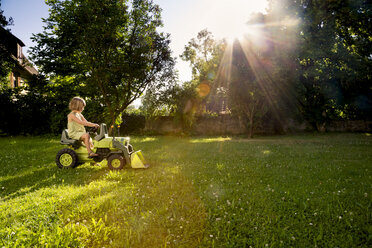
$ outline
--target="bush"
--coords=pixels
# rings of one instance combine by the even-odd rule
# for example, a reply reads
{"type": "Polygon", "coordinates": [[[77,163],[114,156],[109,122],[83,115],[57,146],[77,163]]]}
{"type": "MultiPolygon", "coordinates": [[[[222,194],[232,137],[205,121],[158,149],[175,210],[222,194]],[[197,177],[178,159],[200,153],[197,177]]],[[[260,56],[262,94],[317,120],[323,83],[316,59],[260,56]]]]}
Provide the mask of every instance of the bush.
{"type": "Polygon", "coordinates": [[[2,120],[0,124],[0,129],[3,134],[12,135],[39,135],[49,133],[51,132],[51,115],[53,111],[61,113],[61,109],[55,109],[49,98],[33,92],[27,92],[22,88],[17,88],[15,89],[2,89],[0,93],[0,107],[2,110],[0,116],[2,120]]]}
{"type": "MultiPolygon", "coordinates": [[[[57,133],[57,129],[56,126],[60,127],[61,120],[61,116],[64,116],[63,121],[66,122],[66,118],[65,109],[60,104],[56,104],[57,100],[34,92],[27,91],[23,88],[19,88],[13,89],[5,88],[0,90],[0,107],[2,110],[0,114],[1,121],[0,124],[0,130],[2,134],[9,135],[39,135],[53,133],[57,133]],[[58,121],[56,124],[56,118],[58,121]]],[[[60,129],[58,131],[59,134],[60,129]]]]}
{"type": "Polygon", "coordinates": [[[14,91],[10,89],[2,89],[0,93],[0,120],[1,118],[0,127],[0,132],[3,133],[12,135],[16,134],[19,130],[18,125],[19,127],[19,121],[20,117],[19,114],[20,114],[17,107],[17,102],[13,99],[14,91]]]}
{"type": "Polygon", "coordinates": [[[50,102],[48,98],[34,92],[30,92],[26,94],[21,94],[17,96],[18,98],[17,105],[18,109],[20,118],[19,124],[20,134],[29,134],[38,135],[48,133],[50,133],[51,122],[50,124],[51,109],[50,102]]]}
{"type": "Polygon", "coordinates": [[[124,113],[122,114],[122,118],[123,122],[120,127],[120,133],[124,135],[141,132],[141,130],[145,128],[146,120],[145,116],[140,113],[136,113],[134,112],[132,113],[124,113]]]}

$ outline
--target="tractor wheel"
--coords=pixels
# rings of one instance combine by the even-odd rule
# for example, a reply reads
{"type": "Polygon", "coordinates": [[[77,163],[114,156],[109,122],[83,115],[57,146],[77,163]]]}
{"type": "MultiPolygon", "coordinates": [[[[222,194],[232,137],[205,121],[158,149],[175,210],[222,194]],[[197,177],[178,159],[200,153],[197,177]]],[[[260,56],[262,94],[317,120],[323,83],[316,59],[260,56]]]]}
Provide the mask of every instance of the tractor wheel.
{"type": "Polygon", "coordinates": [[[119,154],[113,154],[109,156],[107,160],[108,167],[112,170],[120,170],[124,167],[125,163],[125,160],[123,156],[119,154]]]}
{"type": "Polygon", "coordinates": [[[56,163],[59,168],[73,168],[77,166],[78,157],[76,153],[71,149],[66,148],[59,151],[56,156],[56,163]]]}

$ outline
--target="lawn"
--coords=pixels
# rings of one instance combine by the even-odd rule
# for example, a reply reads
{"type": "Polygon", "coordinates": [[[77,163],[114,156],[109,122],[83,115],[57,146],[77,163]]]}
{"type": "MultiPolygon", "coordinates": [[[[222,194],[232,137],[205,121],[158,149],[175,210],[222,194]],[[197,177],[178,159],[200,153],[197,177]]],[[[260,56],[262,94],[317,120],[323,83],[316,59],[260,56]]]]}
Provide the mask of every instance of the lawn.
{"type": "Polygon", "coordinates": [[[371,217],[372,135],[360,134],[337,134],[259,137],[255,139],[220,137],[196,137],[190,138],[168,137],[133,137],[132,142],[135,149],[141,149],[151,165],[149,169],[136,170],[129,168],[113,173],[107,167],[85,165],[69,170],[58,169],[54,162],[56,152],[62,148],[57,138],[35,137],[0,137],[0,247],[251,247],[371,247],[372,222],[371,217]]]}

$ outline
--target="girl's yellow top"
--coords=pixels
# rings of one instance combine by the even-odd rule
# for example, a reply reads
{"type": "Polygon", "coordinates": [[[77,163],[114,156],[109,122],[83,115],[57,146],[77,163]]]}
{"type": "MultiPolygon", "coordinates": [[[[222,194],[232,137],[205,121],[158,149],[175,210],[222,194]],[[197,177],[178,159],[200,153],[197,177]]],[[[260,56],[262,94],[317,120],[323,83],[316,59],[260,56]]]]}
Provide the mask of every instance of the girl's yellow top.
{"type": "MultiPolygon", "coordinates": [[[[79,140],[84,133],[86,133],[86,131],[84,125],[79,124],[74,121],[69,121],[68,124],[68,136],[72,139],[74,139],[79,140]]],[[[81,116],[80,114],[75,112],[70,112],[73,114],[80,120],[82,120],[81,116]]]]}

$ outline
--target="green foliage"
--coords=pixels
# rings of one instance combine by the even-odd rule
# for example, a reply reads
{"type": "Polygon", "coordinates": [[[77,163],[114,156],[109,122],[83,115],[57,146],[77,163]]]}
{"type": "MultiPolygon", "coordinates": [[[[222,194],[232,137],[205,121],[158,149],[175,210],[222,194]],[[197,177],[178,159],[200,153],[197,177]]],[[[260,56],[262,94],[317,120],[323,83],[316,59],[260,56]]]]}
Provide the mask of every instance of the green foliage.
{"type": "Polygon", "coordinates": [[[146,91],[146,93],[142,96],[140,110],[145,115],[147,119],[151,119],[155,118],[159,116],[171,115],[176,107],[176,102],[175,104],[176,99],[173,98],[174,92],[177,88],[177,74],[174,74],[172,78],[165,84],[161,85],[161,87],[149,87],[146,91]]]}
{"type": "Polygon", "coordinates": [[[204,83],[210,86],[210,95],[201,97],[201,106],[206,106],[206,110],[219,112],[226,109],[238,115],[247,126],[249,137],[254,131],[254,127],[263,120],[268,112],[278,125],[278,129],[282,129],[288,119],[307,120],[315,130],[323,131],[326,124],[332,120],[359,119],[369,119],[372,115],[371,60],[371,2],[362,0],[352,1],[319,1],[271,0],[267,15],[259,13],[251,16],[247,24],[252,33],[247,33],[243,39],[236,41],[233,47],[224,41],[216,41],[210,32],[203,30],[187,44],[181,58],[189,62],[193,73],[193,84],[196,91],[204,83]]]}
{"type": "Polygon", "coordinates": [[[224,110],[222,105],[221,107],[221,102],[226,99],[226,94],[221,94],[227,87],[226,79],[219,71],[221,63],[223,63],[222,59],[227,45],[225,40],[216,40],[211,33],[206,29],[199,31],[196,38],[192,38],[185,47],[181,57],[185,61],[189,62],[192,70],[193,81],[196,89],[198,91],[201,98],[201,104],[206,106],[207,111],[219,112],[224,110]],[[199,87],[204,87],[203,86],[208,88],[201,92],[199,87]]]}
{"type": "Polygon", "coordinates": [[[203,105],[202,104],[203,99],[198,92],[197,81],[190,82],[184,82],[183,85],[174,84],[170,86],[163,91],[159,92],[154,90],[149,90],[146,94],[143,99],[143,105],[141,109],[149,120],[154,119],[158,116],[166,115],[175,116],[174,121],[182,127],[184,133],[189,133],[194,122],[197,113],[201,113],[203,105]]]}
{"type": "Polygon", "coordinates": [[[12,69],[15,65],[14,61],[11,59],[11,55],[10,54],[1,43],[0,46],[0,87],[3,88],[8,86],[9,84],[9,80],[8,76],[12,69]]]}
{"type": "Polygon", "coordinates": [[[201,116],[200,114],[200,117],[207,118],[207,119],[211,119],[218,118],[219,115],[217,113],[209,111],[205,111],[201,116]]]}
{"type": "Polygon", "coordinates": [[[146,120],[145,116],[138,111],[137,112],[131,111],[133,112],[127,112],[127,111],[122,114],[122,118],[123,122],[120,126],[120,133],[121,135],[125,135],[135,133],[139,133],[145,128],[146,120]]]}
{"type": "MultiPolygon", "coordinates": [[[[48,134],[60,134],[62,130],[67,127],[67,114],[69,113],[68,104],[72,97],[77,95],[75,86],[66,81],[62,80],[54,79],[54,83],[50,83],[41,77],[37,77],[27,83],[30,85],[24,88],[18,87],[13,89],[5,87],[0,90],[0,109],[1,107],[0,117],[3,121],[0,124],[0,130],[2,134],[12,135],[27,134],[33,135],[48,134]]],[[[105,122],[104,107],[98,102],[93,99],[86,98],[87,107],[83,115],[89,120],[98,123],[105,122]]]]}
{"type": "Polygon", "coordinates": [[[1,9],[1,0],[0,2],[0,27],[6,27],[12,25],[14,21],[12,17],[7,18],[3,13],[5,12],[1,9]]]}
{"type": "Polygon", "coordinates": [[[162,24],[159,5],[154,4],[151,0],[145,1],[108,1],[92,0],[88,1],[78,0],[63,1],[59,0],[51,0],[46,2],[50,7],[50,15],[45,21],[44,33],[37,34],[32,38],[39,44],[32,48],[32,54],[36,64],[47,74],[54,74],[61,77],[72,77],[73,83],[89,98],[102,104],[106,110],[107,117],[113,125],[123,111],[150,86],[156,87],[165,83],[172,75],[174,62],[169,49],[169,35],[156,31],[162,24]]]}
{"type": "Polygon", "coordinates": [[[181,85],[173,83],[177,80],[174,79],[172,84],[169,84],[161,89],[157,88],[150,88],[146,93],[142,100],[143,105],[141,108],[147,118],[152,119],[162,115],[170,115],[175,116],[175,121],[182,126],[183,132],[189,133],[194,122],[196,114],[202,114],[205,110],[210,95],[217,95],[210,92],[211,88],[215,89],[214,84],[217,84],[217,71],[221,56],[223,52],[223,42],[217,42],[208,30],[203,30],[198,33],[197,37],[190,40],[185,48],[181,57],[184,61],[188,61],[192,69],[193,79],[191,82],[185,82],[181,85]],[[201,86],[207,87],[206,92],[202,92],[201,86]]]}
{"type": "Polygon", "coordinates": [[[260,52],[257,47],[255,49],[253,42],[248,45],[235,42],[233,46],[232,59],[232,67],[235,69],[232,73],[229,93],[229,97],[232,113],[240,117],[247,128],[248,137],[252,138],[255,128],[269,109],[270,105],[269,99],[273,98],[264,90],[269,87],[263,85],[269,83],[264,76],[267,72],[262,69],[261,64],[262,58],[259,57],[260,52]],[[247,56],[243,49],[247,49],[242,46],[249,47],[250,54],[247,56]]]}
{"type": "Polygon", "coordinates": [[[184,51],[181,56],[184,61],[188,61],[190,64],[192,69],[193,79],[202,82],[205,80],[212,81],[216,78],[217,74],[217,67],[220,62],[221,56],[221,52],[222,44],[213,37],[212,33],[205,29],[198,33],[197,37],[191,39],[185,47],[184,51]]]}
{"type": "Polygon", "coordinates": [[[190,40],[183,53],[181,57],[184,61],[188,61],[192,69],[193,77],[192,82],[184,82],[183,85],[175,84],[169,85],[161,91],[157,89],[150,89],[143,99],[143,109],[148,118],[156,118],[156,115],[162,115],[166,114],[175,116],[175,120],[182,128],[185,133],[189,133],[194,122],[196,114],[201,114],[207,109],[209,111],[219,111],[222,109],[208,109],[207,105],[211,102],[213,107],[215,99],[220,100],[219,96],[216,92],[222,87],[217,87],[219,79],[217,73],[218,67],[226,44],[221,41],[216,41],[208,30],[203,30],[198,33],[197,37],[190,40]]]}
{"type": "MultiPolygon", "coordinates": [[[[12,58],[10,53],[6,48],[2,42],[0,42],[0,88],[3,87],[7,86],[7,84],[6,79],[9,74],[11,70],[15,65],[15,61],[12,58]]],[[[3,14],[3,10],[1,8],[1,1],[0,3],[0,32],[1,36],[6,35],[7,31],[6,27],[13,24],[13,20],[11,17],[7,19],[3,14]]]]}
{"type": "Polygon", "coordinates": [[[132,137],[132,144],[143,151],[151,167],[145,170],[135,170],[128,168],[118,172],[109,171],[106,167],[83,165],[71,170],[59,170],[54,163],[55,154],[61,147],[57,139],[33,137],[0,138],[0,214],[0,245],[6,247],[202,247],[366,247],[371,243],[370,228],[372,193],[370,185],[371,177],[371,134],[327,134],[323,135],[278,136],[253,139],[220,137],[179,138],[171,137],[132,137]]]}
{"type": "Polygon", "coordinates": [[[297,75],[292,72],[298,79],[296,93],[302,116],[317,130],[321,129],[331,119],[353,118],[357,117],[365,119],[369,117],[372,109],[372,92],[370,87],[372,62],[370,58],[371,38],[371,3],[362,0],[352,1],[304,1],[282,0],[273,0],[267,17],[277,20],[291,20],[286,24],[280,27],[277,32],[282,33],[296,23],[296,37],[297,42],[296,63],[297,75]]]}
{"type": "Polygon", "coordinates": [[[176,124],[180,124],[182,128],[184,133],[188,134],[191,130],[191,129],[196,117],[196,113],[200,112],[200,108],[202,100],[199,95],[197,91],[197,86],[192,82],[185,82],[182,87],[178,86],[175,87],[172,92],[172,97],[174,101],[176,107],[174,113],[175,120],[176,124]]]}
{"type": "Polygon", "coordinates": [[[172,104],[171,100],[167,94],[166,95],[166,91],[159,91],[155,89],[148,89],[145,94],[141,99],[141,103],[140,110],[143,112],[147,119],[152,119],[158,117],[156,116],[161,116],[170,115],[173,107],[172,104]]]}
{"type": "Polygon", "coordinates": [[[1,115],[2,121],[0,125],[0,129],[2,133],[13,135],[18,134],[34,134],[38,135],[50,132],[50,112],[54,107],[52,102],[48,101],[49,99],[40,95],[40,94],[33,92],[28,92],[25,94],[23,88],[12,89],[6,88],[1,90],[0,95],[1,115]]]}
{"type": "Polygon", "coordinates": [[[13,93],[12,89],[2,88],[0,92],[0,107],[1,105],[0,117],[2,121],[0,123],[0,129],[1,133],[5,132],[10,134],[14,134],[18,132],[18,121],[20,113],[17,108],[16,102],[13,99],[13,93]]]}

